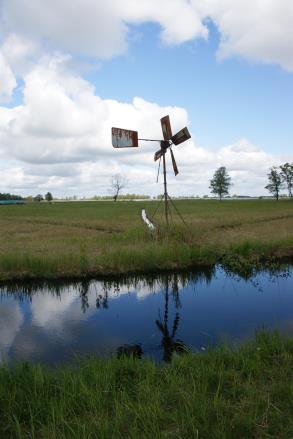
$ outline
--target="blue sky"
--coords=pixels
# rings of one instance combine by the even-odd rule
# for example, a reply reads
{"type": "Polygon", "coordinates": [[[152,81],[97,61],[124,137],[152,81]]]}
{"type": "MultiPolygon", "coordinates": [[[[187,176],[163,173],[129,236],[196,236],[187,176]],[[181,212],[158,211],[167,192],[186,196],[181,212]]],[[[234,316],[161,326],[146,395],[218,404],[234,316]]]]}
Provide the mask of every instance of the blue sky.
{"type": "Polygon", "coordinates": [[[128,192],[156,194],[161,192],[161,185],[155,185],[156,171],[153,161],[153,153],[157,146],[142,144],[138,150],[116,151],[111,146],[111,125],[138,130],[142,137],[160,136],[160,118],[169,113],[175,130],[187,125],[193,138],[177,150],[176,155],[180,172],[176,179],[170,172],[170,187],[174,195],[202,195],[209,192],[209,181],[217,167],[226,166],[233,180],[233,194],[265,195],[266,174],[271,166],[293,160],[293,105],[293,4],[291,0],[273,0],[266,4],[261,0],[142,0],[138,2],[134,0],[94,0],[69,2],[65,0],[29,0],[1,0],[0,5],[0,164],[2,179],[2,192],[9,191],[25,195],[50,191],[57,196],[108,194],[110,177],[118,172],[129,178],[128,192]]]}
{"type": "Polygon", "coordinates": [[[105,99],[117,99],[123,102],[131,102],[134,96],[139,96],[151,102],[157,102],[163,106],[171,105],[184,107],[188,112],[192,132],[200,144],[212,147],[217,147],[232,143],[237,139],[244,136],[272,153],[289,152],[293,150],[293,129],[292,125],[293,115],[293,74],[283,70],[280,66],[251,62],[238,57],[217,61],[216,53],[220,37],[213,23],[208,23],[210,34],[208,42],[202,39],[177,46],[167,47],[160,43],[159,34],[159,25],[149,24],[133,28],[133,33],[138,35],[137,39],[133,38],[127,55],[101,64],[98,70],[94,70],[86,75],[87,79],[95,85],[98,94],[105,99]]]}

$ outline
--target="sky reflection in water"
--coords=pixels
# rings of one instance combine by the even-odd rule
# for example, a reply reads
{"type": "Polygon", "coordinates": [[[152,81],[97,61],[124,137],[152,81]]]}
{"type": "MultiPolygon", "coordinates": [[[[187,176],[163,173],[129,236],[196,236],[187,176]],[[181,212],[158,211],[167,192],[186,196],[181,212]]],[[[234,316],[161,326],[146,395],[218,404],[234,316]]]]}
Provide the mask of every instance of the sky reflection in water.
{"type": "Polygon", "coordinates": [[[118,348],[124,345],[140,345],[144,356],[150,356],[159,361],[163,359],[169,361],[173,351],[180,352],[188,348],[199,351],[223,341],[236,344],[253,336],[257,329],[279,329],[283,334],[293,335],[293,269],[278,275],[263,272],[248,280],[244,280],[236,276],[229,276],[219,267],[213,270],[185,275],[165,275],[160,277],[118,282],[87,281],[78,283],[37,285],[27,284],[6,286],[0,289],[0,361],[24,360],[53,364],[69,361],[76,355],[95,354],[102,356],[115,355],[118,348]]]}

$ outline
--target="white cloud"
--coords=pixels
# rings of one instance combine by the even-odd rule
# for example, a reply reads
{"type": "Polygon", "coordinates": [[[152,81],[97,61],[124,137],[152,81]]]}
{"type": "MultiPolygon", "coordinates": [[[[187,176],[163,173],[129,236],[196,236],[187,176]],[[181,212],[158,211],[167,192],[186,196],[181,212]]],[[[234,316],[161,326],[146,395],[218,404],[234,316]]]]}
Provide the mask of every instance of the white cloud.
{"type": "Polygon", "coordinates": [[[1,52],[0,53],[0,102],[5,102],[9,101],[14,89],[17,85],[15,77],[9,65],[1,52]]]}
{"type": "Polygon", "coordinates": [[[36,41],[45,40],[47,46],[52,49],[85,54],[103,58],[108,58],[123,53],[126,49],[127,28],[118,14],[115,0],[77,0],[73,2],[69,0],[30,0],[3,0],[3,17],[8,31],[17,29],[18,33],[36,41]]]}
{"type": "MultiPolygon", "coordinates": [[[[107,291],[107,297],[110,299],[119,299],[123,295],[135,295],[138,301],[146,299],[150,295],[158,293],[162,290],[164,286],[158,281],[154,281],[151,288],[146,282],[141,280],[135,283],[135,285],[131,285],[119,284],[119,291],[117,291],[113,285],[107,291]]],[[[182,284],[180,281],[177,288],[182,289],[182,284]]],[[[96,288],[96,284],[92,285],[96,288]]]]}
{"type": "Polygon", "coordinates": [[[48,328],[58,328],[62,327],[64,316],[69,314],[71,318],[75,318],[73,314],[77,314],[75,308],[76,308],[75,304],[78,303],[78,293],[74,289],[70,289],[70,290],[62,292],[62,297],[52,295],[50,292],[34,295],[31,302],[32,322],[35,326],[36,325],[48,328]]]}
{"type": "MultiPolygon", "coordinates": [[[[96,304],[97,296],[106,297],[106,291],[108,300],[114,300],[119,298],[123,295],[131,295],[135,294],[138,300],[143,300],[149,295],[158,292],[163,288],[159,282],[155,282],[151,290],[144,281],[139,281],[135,286],[129,285],[119,284],[119,292],[113,284],[105,289],[103,282],[96,281],[89,284],[89,288],[87,294],[87,302],[89,306],[84,314],[81,310],[81,303],[80,292],[83,285],[78,285],[66,288],[60,292],[60,296],[54,295],[49,291],[44,291],[40,294],[33,295],[31,303],[32,324],[42,327],[44,330],[49,331],[53,330],[58,333],[60,337],[64,337],[64,332],[68,337],[68,331],[65,330],[68,323],[77,322],[89,319],[93,314],[97,313],[96,304]]],[[[10,334],[11,330],[7,330],[4,335],[6,345],[10,345],[14,337],[10,334]]],[[[22,321],[15,317],[14,320],[14,325],[18,330],[22,321]]],[[[0,348],[4,341],[1,344],[1,334],[0,337],[0,348]]],[[[182,288],[180,281],[179,288],[182,288]]]]}
{"type": "Polygon", "coordinates": [[[143,134],[144,128],[145,135],[159,137],[160,133],[159,119],[166,113],[170,113],[174,120],[174,128],[177,129],[187,123],[187,113],[183,108],[167,107],[163,108],[156,104],[147,102],[140,98],[135,98],[131,104],[126,104],[111,100],[103,100],[96,95],[92,86],[87,82],[67,71],[64,66],[63,59],[58,58],[53,60],[45,60],[32,71],[24,77],[25,84],[23,92],[24,96],[24,105],[11,109],[0,107],[0,152],[2,157],[11,160],[18,160],[30,163],[41,163],[84,162],[104,156],[116,161],[118,157],[123,157],[133,163],[133,151],[117,151],[115,155],[111,146],[110,130],[112,126],[122,125],[136,127],[143,134]]]}
{"type": "Polygon", "coordinates": [[[40,57],[41,53],[41,49],[40,45],[36,42],[30,40],[23,36],[20,37],[19,35],[13,33],[9,33],[3,42],[1,49],[4,56],[8,63],[11,67],[17,76],[22,76],[28,71],[33,68],[35,61],[40,57]]]}
{"type": "Polygon", "coordinates": [[[293,155],[285,157],[275,156],[266,152],[262,149],[253,144],[246,139],[240,139],[233,144],[218,149],[210,150],[200,147],[196,147],[192,142],[184,148],[184,154],[181,158],[177,160],[179,168],[185,177],[183,182],[187,193],[200,194],[209,193],[209,182],[215,170],[221,166],[225,166],[232,178],[233,186],[230,192],[242,195],[258,195],[267,193],[264,189],[267,179],[266,174],[270,167],[284,162],[293,160],[293,155]]]}
{"type": "Polygon", "coordinates": [[[208,29],[202,22],[202,16],[196,2],[192,5],[190,1],[184,0],[143,0],[139,1],[133,0],[125,0],[122,2],[117,0],[116,4],[120,7],[119,15],[128,23],[157,22],[162,28],[161,37],[163,42],[167,44],[178,44],[190,41],[196,38],[207,38],[208,34],[208,29]]]}
{"type": "Polygon", "coordinates": [[[191,40],[197,37],[206,37],[208,32],[206,28],[201,21],[201,17],[197,8],[192,6],[185,0],[142,0],[138,2],[134,0],[110,0],[106,1],[100,0],[77,0],[73,3],[69,0],[30,0],[29,4],[26,0],[3,0],[3,16],[7,32],[14,32],[16,28],[18,33],[36,41],[44,40],[51,49],[55,49],[88,55],[100,58],[109,58],[122,54],[127,50],[129,29],[128,24],[137,24],[149,21],[158,23],[162,28],[162,38],[166,43],[176,44],[191,40]]]}
{"type": "Polygon", "coordinates": [[[210,17],[218,27],[221,37],[220,47],[218,52],[219,58],[225,58],[235,55],[239,55],[246,59],[268,63],[275,63],[290,71],[293,71],[293,1],[287,0],[201,0],[202,12],[210,17]]]}
{"type": "MultiPolygon", "coordinates": [[[[154,138],[161,138],[160,117],[170,113],[174,132],[188,124],[188,115],[185,109],[177,107],[164,107],[137,97],[130,103],[123,103],[113,100],[103,100],[96,95],[94,89],[88,82],[73,74],[66,68],[68,59],[57,55],[54,59],[44,58],[41,63],[24,76],[24,104],[13,108],[0,107],[0,156],[3,162],[1,171],[2,191],[32,194],[49,190],[55,195],[81,195],[108,194],[110,176],[116,173],[125,173],[130,181],[126,191],[132,192],[156,194],[161,192],[162,188],[155,184],[157,167],[153,160],[154,151],[158,148],[158,144],[141,142],[141,148],[120,150],[111,147],[111,126],[119,126],[138,130],[141,137],[154,138]]],[[[203,148],[193,139],[174,149],[180,173],[176,180],[171,169],[170,159],[168,156],[168,165],[170,173],[170,192],[176,194],[203,194],[208,192],[209,179],[216,168],[223,165],[227,167],[236,183],[233,192],[257,194],[263,193],[268,167],[286,160],[293,161],[293,156],[284,158],[273,156],[245,139],[235,140],[234,144],[215,150],[203,148]]]]}
{"type": "Polygon", "coordinates": [[[7,353],[13,344],[15,338],[17,334],[20,329],[23,322],[23,315],[19,306],[13,302],[2,303],[0,309],[0,365],[3,360],[5,361],[7,353]]]}
{"type": "MultiPolygon", "coordinates": [[[[161,28],[161,39],[166,44],[179,44],[199,38],[208,38],[207,18],[212,20],[219,30],[221,39],[219,51],[219,56],[223,58],[234,55],[239,55],[250,60],[278,64],[288,70],[293,71],[293,4],[291,0],[142,0],[74,0],[29,0],[2,0],[2,33],[7,36],[12,33],[15,39],[19,38],[42,45],[44,50],[51,52],[55,50],[106,59],[126,53],[132,24],[136,25],[148,22],[157,23],[161,28]]],[[[18,53],[24,50],[17,43],[18,53]]]]}

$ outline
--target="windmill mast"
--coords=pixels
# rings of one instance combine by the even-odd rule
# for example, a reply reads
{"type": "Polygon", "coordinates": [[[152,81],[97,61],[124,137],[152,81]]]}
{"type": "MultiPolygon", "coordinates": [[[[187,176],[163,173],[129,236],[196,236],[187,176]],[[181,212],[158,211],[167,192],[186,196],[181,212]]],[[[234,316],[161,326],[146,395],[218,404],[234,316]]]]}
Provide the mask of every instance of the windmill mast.
{"type": "Polygon", "coordinates": [[[169,140],[171,139],[172,135],[172,131],[169,116],[164,116],[160,121],[164,140],[160,144],[163,157],[163,165],[164,187],[164,197],[165,217],[167,226],[169,226],[168,209],[168,198],[167,185],[166,164],[166,155],[167,149],[170,145],[169,140]]]}
{"type": "Polygon", "coordinates": [[[165,217],[167,226],[169,225],[168,212],[168,199],[167,184],[166,167],[166,160],[165,156],[166,154],[166,150],[163,154],[163,166],[164,184],[164,194],[165,212],[165,217]]]}

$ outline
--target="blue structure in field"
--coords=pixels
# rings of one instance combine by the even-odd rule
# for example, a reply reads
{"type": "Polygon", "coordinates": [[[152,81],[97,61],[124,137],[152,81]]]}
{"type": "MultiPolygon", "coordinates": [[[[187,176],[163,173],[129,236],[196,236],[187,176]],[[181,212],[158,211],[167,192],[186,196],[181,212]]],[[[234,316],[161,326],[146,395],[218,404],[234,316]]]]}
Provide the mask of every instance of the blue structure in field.
{"type": "Polygon", "coordinates": [[[25,204],[25,201],[23,200],[1,200],[0,198],[0,205],[14,205],[25,204]]]}

